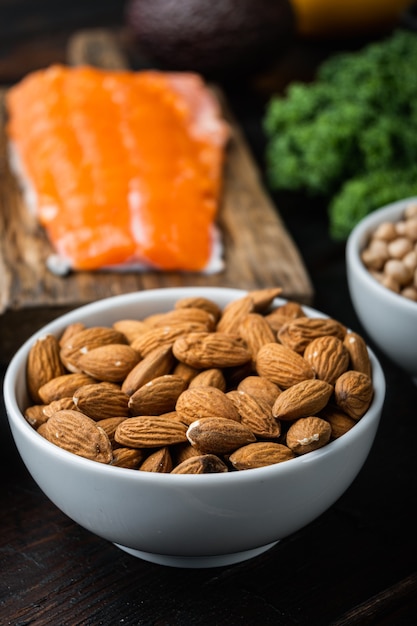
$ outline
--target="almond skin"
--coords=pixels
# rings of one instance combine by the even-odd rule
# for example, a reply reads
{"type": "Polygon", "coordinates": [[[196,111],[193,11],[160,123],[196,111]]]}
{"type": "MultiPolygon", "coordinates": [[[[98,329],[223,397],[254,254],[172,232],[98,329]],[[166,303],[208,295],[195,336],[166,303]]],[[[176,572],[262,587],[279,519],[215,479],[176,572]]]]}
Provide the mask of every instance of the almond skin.
{"type": "Polygon", "coordinates": [[[226,382],[225,377],[221,369],[217,368],[209,368],[211,369],[204,370],[200,372],[190,380],[189,387],[190,388],[198,387],[202,386],[207,387],[215,387],[219,389],[224,392],[226,389],[226,382]]]}
{"type": "Polygon", "coordinates": [[[265,313],[273,303],[274,299],[281,295],[283,291],[281,287],[275,287],[273,288],[266,288],[254,290],[251,290],[248,295],[250,296],[254,304],[254,311],[259,313],[265,313]]]}
{"type": "Polygon", "coordinates": [[[307,346],[304,352],[304,357],[314,370],[318,378],[327,382],[333,385],[339,376],[347,370],[349,366],[349,354],[343,342],[337,337],[329,335],[324,337],[319,337],[311,341],[307,346]]]}
{"type": "Polygon", "coordinates": [[[240,415],[233,403],[223,391],[215,387],[208,387],[201,386],[186,389],[178,398],[176,405],[176,411],[182,421],[188,425],[197,420],[213,417],[220,417],[239,422],[240,420],[240,415]]]}
{"type": "Polygon", "coordinates": [[[173,351],[174,355],[178,360],[198,369],[221,368],[238,366],[248,362],[251,358],[251,354],[239,339],[225,333],[215,332],[211,333],[199,332],[190,332],[190,333],[176,340],[173,346],[173,351]]]}
{"type": "Polygon", "coordinates": [[[85,414],[96,421],[113,417],[129,417],[128,400],[128,396],[119,389],[103,383],[92,383],[94,384],[84,385],[78,388],[73,395],[73,401],[78,410],[85,414]]]}
{"type": "Polygon", "coordinates": [[[142,358],[160,346],[172,346],[177,338],[194,331],[204,332],[205,328],[204,325],[192,323],[184,322],[182,324],[178,323],[172,326],[154,327],[150,326],[148,331],[140,335],[132,341],[131,346],[134,349],[139,353],[142,358]]]}
{"type": "Polygon", "coordinates": [[[370,377],[372,376],[372,367],[366,343],[364,339],[358,334],[350,330],[346,335],[344,339],[344,345],[349,354],[350,360],[350,368],[363,373],[370,377]]]}
{"type": "Polygon", "coordinates": [[[235,450],[243,445],[254,442],[257,439],[250,429],[242,424],[233,420],[221,418],[213,417],[195,421],[189,426],[186,434],[187,438],[191,444],[196,446],[202,453],[213,454],[226,454],[235,450]]]}
{"type": "Polygon", "coordinates": [[[204,297],[200,297],[185,297],[180,299],[176,301],[175,305],[175,309],[184,308],[198,308],[202,309],[207,312],[211,315],[215,323],[219,320],[222,314],[222,311],[218,304],[211,300],[204,297]]]}
{"type": "Polygon", "coordinates": [[[169,345],[163,345],[150,352],[133,367],[122,382],[121,388],[123,392],[130,396],[141,387],[151,380],[163,375],[170,373],[175,361],[172,352],[172,347],[169,345]]]}
{"type": "Polygon", "coordinates": [[[65,341],[61,341],[61,349],[60,353],[61,359],[66,368],[71,372],[75,372],[80,371],[78,360],[80,356],[92,349],[111,344],[123,344],[127,343],[126,337],[122,333],[117,331],[113,328],[103,327],[91,327],[70,334],[65,341]]]}
{"type": "Polygon", "coordinates": [[[218,456],[212,454],[205,454],[201,455],[197,455],[189,458],[180,463],[172,470],[171,474],[204,474],[221,473],[229,471],[226,465],[218,456]]]}
{"type": "Polygon", "coordinates": [[[246,377],[240,381],[237,387],[238,391],[244,391],[256,399],[268,403],[272,409],[272,407],[276,399],[281,392],[281,390],[276,384],[261,376],[256,375],[252,375],[246,377]]]}
{"type": "Polygon", "coordinates": [[[130,346],[126,344],[109,344],[92,349],[80,356],[77,362],[80,370],[98,380],[110,382],[122,382],[139,361],[139,354],[130,346]]]}
{"type": "Polygon", "coordinates": [[[333,392],[333,386],[325,381],[317,379],[303,381],[292,386],[282,392],[277,398],[272,408],[272,413],[274,417],[283,420],[293,420],[302,417],[314,415],[324,408],[328,402],[333,392]]]}
{"type": "Polygon", "coordinates": [[[187,427],[179,421],[167,419],[160,416],[139,416],[124,420],[117,428],[115,432],[115,441],[123,446],[135,448],[158,448],[187,441],[186,433],[187,427]]]}
{"type": "Polygon", "coordinates": [[[129,399],[128,404],[129,410],[132,415],[159,415],[173,411],[179,397],[186,387],[186,382],[179,376],[167,374],[156,378],[148,382],[137,390],[129,399]]]}
{"type": "Polygon", "coordinates": [[[107,464],[111,463],[113,456],[111,444],[107,435],[104,430],[99,427],[95,421],[77,411],[71,410],[63,410],[57,412],[49,418],[45,424],[42,432],[43,436],[56,445],[70,452],[88,459],[107,464]]]}
{"type": "Polygon", "coordinates": [[[364,373],[353,370],[349,370],[338,378],[335,384],[335,400],[337,405],[349,416],[355,420],[359,420],[369,408],[373,397],[373,390],[372,379],[364,373]]]}
{"type": "Polygon", "coordinates": [[[55,336],[49,334],[40,338],[34,343],[29,352],[26,369],[26,374],[28,390],[30,396],[34,403],[42,402],[39,393],[39,388],[51,380],[65,374],[65,369],[60,358],[60,348],[58,340],[55,336]]]}
{"type": "Polygon", "coordinates": [[[240,422],[245,425],[258,437],[267,439],[272,438],[279,438],[281,431],[280,422],[273,417],[270,405],[254,398],[245,392],[237,390],[232,390],[227,395],[232,401],[240,415],[240,422]]]}
{"type": "Polygon", "coordinates": [[[159,449],[149,455],[142,463],[139,467],[139,470],[144,471],[158,473],[170,473],[173,467],[171,455],[168,447],[164,447],[159,449]]]}
{"type": "Polygon", "coordinates": [[[113,457],[111,465],[128,469],[138,469],[140,465],[143,460],[144,455],[142,450],[135,449],[131,448],[125,448],[119,447],[113,451],[113,457]]]}
{"type": "Polygon", "coordinates": [[[72,373],[68,374],[64,374],[53,379],[43,385],[38,391],[40,398],[46,405],[54,401],[63,398],[72,397],[75,391],[80,387],[84,385],[96,382],[94,378],[84,373],[72,373]]]}
{"type": "Polygon", "coordinates": [[[239,329],[241,322],[246,316],[248,314],[254,311],[254,302],[250,295],[247,295],[242,298],[229,302],[224,308],[221,316],[217,324],[216,332],[238,336],[239,332],[239,329]]]}
{"type": "Polygon", "coordinates": [[[256,370],[259,375],[263,376],[283,389],[287,388],[306,379],[313,379],[315,375],[313,369],[302,356],[287,346],[277,343],[270,343],[261,347],[256,358],[256,370]]]}
{"type": "Polygon", "coordinates": [[[151,316],[146,319],[146,324],[155,327],[171,327],[176,325],[193,324],[200,326],[202,330],[210,331],[214,330],[215,324],[215,319],[211,313],[199,307],[184,307],[180,308],[176,308],[165,313],[156,314],[155,316],[151,316]]]}
{"type": "Polygon", "coordinates": [[[242,447],[236,450],[229,456],[229,460],[235,469],[240,470],[244,470],[262,467],[286,461],[296,457],[295,453],[285,445],[273,442],[256,442],[242,447]]]}
{"type": "Polygon", "coordinates": [[[331,435],[331,428],[328,422],[318,417],[310,416],[311,417],[300,418],[292,424],[287,432],[286,439],[287,446],[298,455],[302,455],[322,447],[329,442],[331,435]]]}
{"type": "Polygon", "coordinates": [[[289,347],[300,354],[303,353],[308,344],[317,337],[321,337],[331,335],[335,336],[342,340],[346,333],[346,329],[342,324],[335,320],[330,318],[314,318],[305,317],[298,318],[284,325],[278,332],[278,340],[283,344],[289,347]]]}
{"type": "Polygon", "coordinates": [[[239,326],[239,334],[245,342],[251,354],[254,361],[259,350],[262,346],[268,343],[272,343],[276,341],[276,336],[266,320],[260,313],[250,313],[244,317],[239,326]]]}

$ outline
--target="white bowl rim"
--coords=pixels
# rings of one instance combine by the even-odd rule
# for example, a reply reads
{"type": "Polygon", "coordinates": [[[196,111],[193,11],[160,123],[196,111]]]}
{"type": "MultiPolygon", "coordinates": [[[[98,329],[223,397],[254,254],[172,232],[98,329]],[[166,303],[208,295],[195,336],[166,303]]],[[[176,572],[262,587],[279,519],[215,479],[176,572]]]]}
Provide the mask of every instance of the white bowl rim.
{"type": "Polygon", "coordinates": [[[360,253],[363,248],[366,238],[373,232],[378,225],[384,221],[392,221],[401,216],[408,203],[417,203],[417,196],[403,199],[383,206],[372,212],[361,220],[352,230],[347,240],[346,247],[346,256],[348,261],[356,272],[361,273],[363,279],[368,287],[375,290],[389,300],[392,304],[402,306],[407,311],[417,313],[417,302],[398,294],[379,283],[366,268],[361,259],[360,253]]]}
{"type": "MultiPolygon", "coordinates": [[[[80,315],[102,309],[107,303],[114,304],[136,301],[138,294],[147,298],[164,297],[168,293],[179,293],[182,298],[187,291],[189,295],[193,292],[209,297],[217,291],[227,292],[238,297],[247,294],[247,290],[217,287],[167,287],[113,296],[77,308],[58,317],[41,328],[25,341],[12,358],[6,371],[3,386],[5,406],[9,421],[17,428],[35,439],[35,445],[69,464],[76,464],[81,468],[98,473],[123,476],[128,481],[142,481],[167,485],[167,481],[172,481],[172,486],[183,486],[190,482],[195,485],[195,481],[216,485],[245,481],[249,482],[269,479],[276,475],[283,475],[294,470],[301,471],[304,466],[337,453],[339,448],[349,444],[350,440],[361,436],[362,431],[366,429],[369,421],[379,420],[385,398],[386,384],[382,367],[372,349],[367,345],[372,364],[373,377],[378,379],[378,385],[374,390],[374,397],[370,406],[371,416],[366,413],[348,432],[319,449],[281,463],[273,464],[263,467],[231,472],[195,475],[185,474],[172,474],[145,472],[104,464],[78,456],[48,441],[33,429],[23,416],[16,399],[14,381],[28,351],[34,340],[63,325],[75,315],[80,315]]],[[[303,304],[303,309],[310,315],[317,317],[329,317],[318,310],[303,304]]],[[[284,303],[288,300],[283,298],[275,298],[276,303],[284,303]]]]}

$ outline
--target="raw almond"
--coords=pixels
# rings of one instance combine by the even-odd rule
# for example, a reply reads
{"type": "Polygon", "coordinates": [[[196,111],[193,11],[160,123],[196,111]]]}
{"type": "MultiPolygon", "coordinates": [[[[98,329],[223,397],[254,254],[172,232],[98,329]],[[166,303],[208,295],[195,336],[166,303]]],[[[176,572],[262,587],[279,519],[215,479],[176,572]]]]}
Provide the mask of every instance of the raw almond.
{"type": "Polygon", "coordinates": [[[136,337],[140,335],[149,329],[146,323],[140,320],[133,319],[122,319],[124,320],[119,320],[113,323],[113,327],[116,331],[120,332],[125,336],[128,343],[132,343],[136,337]]]}
{"type": "Polygon", "coordinates": [[[250,296],[254,304],[254,311],[259,313],[263,313],[267,311],[277,297],[281,295],[283,291],[281,287],[275,287],[273,288],[266,288],[255,290],[251,290],[248,295],[250,296]]]}
{"type": "Polygon", "coordinates": [[[62,361],[66,368],[71,372],[77,372],[81,369],[78,364],[79,358],[90,350],[102,346],[112,344],[125,344],[127,341],[125,336],[121,333],[112,328],[104,327],[90,327],[74,333],[70,334],[66,341],[62,341],[60,355],[62,361]]]}
{"type": "Polygon", "coordinates": [[[120,448],[113,450],[113,457],[111,465],[124,468],[131,469],[138,469],[143,460],[144,456],[143,451],[138,449],[118,447],[120,448]]]}
{"type": "Polygon", "coordinates": [[[122,382],[139,361],[139,355],[129,344],[110,344],[97,347],[89,350],[80,356],[77,362],[80,370],[98,380],[112,382],[122,382]]]}
{"type": "Polygon", "coordinates": [[[179,421],[167,419],[160,416],[139,416],[126,419],[117,427],[115,434],[115,441],[123,446],[135,448],[158,448],[183,442],[187,440],[186,433],[187,427],[179,421]]]}
{"type": "Polygon", "coordinates": [[[63,397],[58,399],[51,402],[43,407],[43,412],[46,418],[48,418],[56,412],[60,410],[65,410],[69,409],[74,410],[78,410],[74,403],[72,397],[63,397]]]}
{"type": "Polygon", "coordinates": [[[306,379],[313,379],[315,375],[313,369],[302,356],[287,346],[277,343],[271,343],[263,345],[257,354],[256,363],[256,370],[259,375],[263,376],[283,389],[287,388],[306,379]]]}
{"type": "Polygon", "coordinates": [[[193,324],[200,326],[202,330],[210,331],[214,330],[215,324],[215,319],[211,313],[199,307],[181,307],[164,313],[160,313],[149,317],[146,320],[146,324],[155,327],[162,327],[166,326],[171,327],[176,325],[193,324]]]}
{"type": "Polygon", "coordinates": [[[197,296],[195,297],[185,297],[180,299],[176,301],[175,305],[175,309],[184,308],[198,308],[202,309],[210,314],[215,322],[216,324],[222,314],[222,311],[218,304],[213,301],[209,299],[204,297],[197,296]]]}
{"type": "Polygon", "coordinates": [[[123,392],[130,396],[142,386],[151,380],[160,376],[170,373],[175,361],[172,353],[172,349],[171,345],[163,345],[156,348],[150,352],[133,367],[122,382],[121,388],[123,392]]]}
{"type": "Polygon", "coordinates": [[[179,338],[175,342],[173,346],[173,354],[178,360],[198,369],[219,368],[226,368],[241,365],[250,361],[251,355],[247,348],[242,344],[241,340],[225,333],[217,332],[210,333],[202,332],[192,332],[179,338]]]}
{"type": "Polygon", "coordinates": [[[356,421],[350,417],[338,407],[328,404],[317,416],[328,421],[331,427],[331,438],[335,440],[347,432],[355,425],[356,421]]]}
{"type": "Polygon", "coordinates": [[[103,383],[94,383],[92,384],[84,385],[78,388],[73,395],[73,401],[78,410],[85,414],[96,421],[112,417],[128,417],[129,413],[128,404],[129,397],[119,389],[103,383]]]}
{"type": "Polygon", "coordinates": [[[158,473],[170,473],[173,467],[172,459],[169,448],[165,446],[165,447],[159,449],[149,455],[142,463],[139,468],[139,470],[144,471],[158,473]]]}
{"type": "Polygon", "coordinates": [[[191,457],[185,460],[174,468],[171,473],[176,474],[202,474],[221,473],[229,471],[226,465],[218,456],[212,454],[204,454],[191,457]]]}
{"type": "Polygon", "coordinates": [[[196,420],[212,417],[220,417],[235,421],[240,421],[239,413],[233,403],[224,392],[217,388],[208,386],[199,386],[186,389],[178,398],[176,405],[176,412],[184,423],[190,424],[196,420]]]}
{"type": "Polygon", "coordinates": [[[217,368],[211,368],[209,369],[203,370],[191,379],[189,384],[189,388],[200,387],[200,386],[209,387],[216,387],[222,391],[226,391],[226,382],[225,377],[221,369],[217,368]]]}
{"type": "Polygon", "coordinates": [[[267,439],[279,437],[281,432],[280,422],[272,416],[271,406],[261,400],[257,400],[243,391],[233,390],[227,393],[227,397],[230,398],[240,415],[240,422],[245,425],[258,437],[267,439]]]}
{"type": "Polygon", "coordinates": [[[281,389],[274,383],[262,376],[254,375],[250,375],[240,381],[237,387],[238,391],[244,391],[256,399],[267,403],[272,408],[273,405],[276,399],[281,392],[281,389]]]}
{"type": "Polygon", "coordinates": [[[45,424],[42,433],[49,441],[64,449],[77,455],[92,460],[107,464],[111,463],[113,456],[111,444],[107,435],[104,430],[97,426],[97,423],[81,413],[73,410],[64,410],[54,413],[45,424]]]}
{"type": "Polygon", "coordinates": [[[237,336],[239,333],[239,329],[241,322],[247,314],[254,311],[254,302],[250,295],[248,295],[233,301],[232,301],[225,306],[216,328],[217,332],[222,333],[229,334],[237,336]]]}
{"type": "Polygon", "coordinates": [[[287,346],[296,352],[303,353],[308,344],[317,337],[321,337],[329,335],[335,336],[342,340],[346,333],[346,328],[336,320],[329,318],[314,318],[304,317],[295,319],[283,326],[278,333],[278,340],[283,344],[287,346]]]}
{"type": "Polygon", "coordinates": [[[174,410],[178,398],[186,387],[186,382],[179,376],[166,374],[158,377],[146,383],[130,396],[128,403],[129,410],[132,415],[160,415],[174,410]]]}
{"type": "Polygon", "coordinates": [[[347,415],[356,420],[362,417],[369,407],[373,397],[373,390],[372,379],[364,373],[353,370],[349,370],[338,378],[335,384],[335,399],[336,403],[347,415]]]}
{"type": "Polygon", "coordinates": [[[84,385],[96,382],[94,378],[84,373],[70,373],[62,375],[50,380],[39,388],[38,393],[43,403],[48,404],[55,400],[71,397],[78,388],[84,385]]]}
{"type": "Polygon", "coordinates": [[[287,446],[298,455],[302,455],[322,447],[329,442],[331,434],[331,429],[330,425],[327,421],[314,416],[302,418],[297,420],[292,424],[287,432],[286,439],[287,446]]]}
{"type": "Polygon", "coordinates": [[[194,421],[188,428],[186,432],[187,438],[191,444],[196,446],[202,453],[215,454],[225,454],[233,451],[242,446],[255,441],[256,437],[248,427],[233,420],[221,418],[213,417],[194,421]]]}
{"type": "Polygon", "coordinates": [[[324,408],[328,402],[333,392],[333,386],[325,381],[317,379],[303,381],[292,386],[283,391],[277,398],[272,408],[272,413],[274,417],[283,420],[291,420],[303,417],[314,415],[324,408]]]}
{"type": "Polygon", "coordinates": [[[262,467],[283,462],[295,458],[294,452],[284,445],[279,443],[271,442],[257,442],[243,446],[235,451],[229,456],[229,460],[235,469],[240,470],[244,470],[262,467]]]}
{"type": "Polygon", "coordinates": [[[333,386],[337,378],[349,368],[349,354],[340,338],[330,335],[322,337],[318,337],[310,342],[304,350],[304,357],[316,373],[317,378],[324,380],[333,386]]]}
{"type": "Polygon", "coordinates": [[[356,370],[365,374],[370,377],[372,376],[372,367],[366,343],[362,337],[357,332],[349,331],[344,338],[344,344],[350,356],[350,365],[351,369],[356,370]]]}
{"type": "Polygon", "coordinates": [[[114,438],[115,433],[117,426],[123,422],[127,418],[123,417],[112,417],[108,418],[102,419],[97,422],[97,425],[101,427],[106,433],[112,445],[114,450],[118,445],[114,438]]]}
{"type": "Polygon", "coordinates": [[[181,324],[176,324],[172,326],[156,327],[150,326],[149,330],[136,338],[130,345],[141,355],[142,358],[160,346],[172,346],[176,339],[191,332],[204,331],[204,327],[200,324],[192,324],[185,322],[181,324]]]}
{"type": "Polygon", "coordinates": [[[173,374],[181,376],[185,380],[187,384],[191,384],[191,381],[199,374],[201,370],[190,366],[185,363],[177,362],[172,372],[173,374]]]}
{"type": "Polygon", "coordinates": [[[255,361],[257,353],[262,346],[276,341],[276,336],[266,320],[260,313],[250,313],[244,317],[239,327],[239,334],[245,342],[252,356],[253,361],[255,361]]]}
{"type": "Polygon", "coordinates": [[[26,408],[24,412],[24,416],[27,422],[36,430],[42,424],[46,422],[49,416],[44,413],[45,405],[33,405],[26,408]]]}
{"type": "Polygon", "coordinates": [[[28,355],[26,373],[28,391],[31,398],[35,403],[40,402],[39,388],[51,380],[64,374],[65,369],[60,359],[60,347],[57,338],[51,334],[47,334],[36,341],[31,348],[28,355]]]}
{"type": "Polygon", "coordinates": [[[299,317],[306,317],[301,305],[298,303],[291,301],[277,307],[269,313],[265,315],[265,319],[273,330],[273,331],[277,332],[286,324],[299,317]]]}

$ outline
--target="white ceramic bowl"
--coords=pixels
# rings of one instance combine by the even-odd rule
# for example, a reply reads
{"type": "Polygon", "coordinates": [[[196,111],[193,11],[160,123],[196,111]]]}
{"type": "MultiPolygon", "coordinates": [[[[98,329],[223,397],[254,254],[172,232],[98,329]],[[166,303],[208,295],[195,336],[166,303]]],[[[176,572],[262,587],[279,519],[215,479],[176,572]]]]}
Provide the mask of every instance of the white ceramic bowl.
{"type": "Polygon", "coordinates": [[[359,319],[370,338],[374,341],[376,346],[397,365],[404,370],[417,382],[417,303],[395,293],[382,285],[371,275],[362,262],[360,255],[370,235],[381,222],[388,221],[395,222],[402,216],[405,207],[410,201],[417,202],[417,198],[409,198],[388,205],[373,212],[360,221],[352,231],[348,239],[346,249],[347,277],[352,302],[359,319]]]}
{"type": "MultiPolygon", "coordinates": [[[[145,316],[153,312],[168,310],[181,297],[198,294],[212,299],[222,306],[246,293],[239,290],[216,288],[174,288],[147,291],[114,297],[85,306],[61,317],[46,326],[27,341],[15,355],[7,370],[4,385],[5,403],[12,432],[22,459],[36,482],[53,503],[80,525],[137,557],[156,563],[178,567],[206,567],[228,565],[256,556],[315,519],[336,501],[350,485],[364,464],[376,434],[385,393],[385,381],[380,365],[372,352],[374,399],[367,413],[348,433],[319,450],[283,463],[262,468],[222,474],[182,475],[149,473],[105,465],[76,456],[45,440],[24,419],[22,411],[27,401],[25,366],[29,349],[35,339],[48,333],[59,334],[69,323],[81,321],[87,325],[109,325],[117,319],[145,316]]],[[[317,318],[324,315],[306,307],[307,314],[317,318]]]]}

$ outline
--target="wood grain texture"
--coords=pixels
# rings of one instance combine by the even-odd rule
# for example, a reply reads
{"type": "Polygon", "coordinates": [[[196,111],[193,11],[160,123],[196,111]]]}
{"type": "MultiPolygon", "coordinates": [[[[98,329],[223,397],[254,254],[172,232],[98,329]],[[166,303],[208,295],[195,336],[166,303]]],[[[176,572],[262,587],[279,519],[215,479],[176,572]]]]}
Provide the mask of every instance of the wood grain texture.
{"type": "MultiPolygon", "coordinates": [[[[257,168],[238,126],[232,117],[224,97],[220,90],[214,87],[232,131],[225,166],[223,195],[217,222],[222,233],[225,252],[225,271],[210,276],[194,273],[148,271],[120,273],[102,271],[73,273],[64,278],[53,275],[46,269],[45,260],[52,250],[43,231],[28,212],[16,183],[8,167],[5,130],[6,114],[4,103],[5,90],[1,91],[0,185],[0,313],[10,310],[57,306],[70,307],[118,294],[159,287],[201,285],[235,287],[248,289],[265,286],[282,286],[284,296],[305,303],[311,303],[313,292],[311,282],[300,254],[285,227],[276,208],[263,188],[257,168]]],[[[68,47],[68,62],[72,65],[86,63],[112,69],[127,67],[127,61],[116,40],[106,29],[79,32],[70,39],[68,47]]]]}

